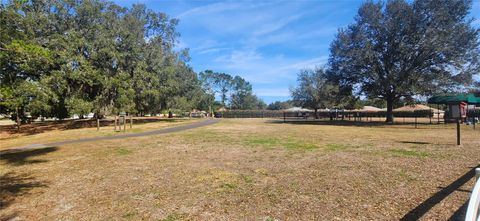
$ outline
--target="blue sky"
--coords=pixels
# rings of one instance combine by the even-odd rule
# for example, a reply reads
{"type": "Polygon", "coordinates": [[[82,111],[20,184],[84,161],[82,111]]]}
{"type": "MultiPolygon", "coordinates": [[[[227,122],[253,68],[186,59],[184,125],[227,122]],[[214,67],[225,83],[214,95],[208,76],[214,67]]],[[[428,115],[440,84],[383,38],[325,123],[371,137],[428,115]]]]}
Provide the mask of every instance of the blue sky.
{"type": "MultiPolygon", "coordinates": [[[[352,22],[362,1],[307,0],[289,1],[248,1],[244,0],[232,1],[202,1],[144,0],[116,0],[115,2],[124,6],[130,6],[134,3],[144,3],[151,9],[167,13],[172,17],[180,19],[178,30],[181,35],[177,48],[190,48],[191,59],[190,64],[197,73],[207,69],[241,76],[253,84],[254,93],[260,97],[267,103],[278,100],[285,100],[290,99],[289,89],[296,84],[296,75],[301,69],[321,66],[326,63],[329,53],[329,46],[339,28],[344,27],[352,22]]],[[[480,12],[480,1],[474,1],[473,11],[480,12]]],[[[476,26],[480,26],[480,20],[476,19],[476,26]]]]}

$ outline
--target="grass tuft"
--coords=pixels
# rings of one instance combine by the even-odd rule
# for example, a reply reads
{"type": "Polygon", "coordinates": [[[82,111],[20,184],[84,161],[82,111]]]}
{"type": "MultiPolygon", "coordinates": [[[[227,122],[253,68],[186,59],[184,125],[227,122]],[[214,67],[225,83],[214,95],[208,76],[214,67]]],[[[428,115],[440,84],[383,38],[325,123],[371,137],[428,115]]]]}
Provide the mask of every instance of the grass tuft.
{"type": "Polygon", "coordinates": [[[116,151],[117,154],[122,155],[128,155],[132,153],[134,151],[124,148],[118,148],[116,151]]]}
{"type": "Polygon", "coordinates": [[[281,141],[275,138],[252,138],[248,140],[248,144],[255,146],[266,146],[271,147],[279,145],[280,142],[281,141]]]}
{"type": "Polygon", "coordinates": [[[348,149],[352,146],[348,145],[334,143],[330,143],[332,144],[327,144],[326,147],[327,150],[335,151],[339,151],[343,150],[348,149]]]}
{"type": "Polygon", "coordinates": [[[123,218],[130,219],[134,217],[134,216],[138,214],[138,212],[136,211],[131,211],[127,213],[122,216],[123,218]]]}
{"type": "Polygon", "coordinates": [[[313,150],[318,148],[318,146],[314,144],[310,143],[301,142],[297,141],[290,141],[286,143],[283,146],[288,149],[303,150],[313,150]]]}
{"type": "Polygon", "coordinates": [[[396,156],[407,157],[427,157],[431,155],[428,152],[416,150],[397,149],[391,149],[393,150],[389,150],[392,154],[396,156]]]}
{"type": "Polygon", "coordinates": [[[174,221],[179,220],[179,216],[178,215],[174,213],[175,214],[169,214],[168,216],[161,220],[162,221],[174,221]]]}
{"type": "Polygon", "coordinates": [[[274,147],[282,147],[291,150],[313,150],[318,148],[317,144],[309,143],[293,139],[283,138],[275,138],[271,137],[269,138],[250,138],[247,140],[247,144],[251,146],[255,146],[274,147]]]}

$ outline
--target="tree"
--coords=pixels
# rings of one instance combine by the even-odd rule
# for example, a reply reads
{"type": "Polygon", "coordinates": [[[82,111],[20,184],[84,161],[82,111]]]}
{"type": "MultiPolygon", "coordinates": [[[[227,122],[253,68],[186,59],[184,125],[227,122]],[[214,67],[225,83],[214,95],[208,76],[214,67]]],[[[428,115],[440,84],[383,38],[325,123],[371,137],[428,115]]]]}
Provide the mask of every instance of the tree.
{"type": "Polygon", "coordinates": [[[252,85],[247,81],[239,76],[235,76],[232,81],[232,91],[230,101],[231,99],[230,105],[232,109],[248,110],[261,109],[265,109],[266,105],[263,101],[253,94],[252,85]]]}
{"type": "Polygon", "coordinates": [[[179,20],[172,19],[164,13],[160,13],[147,9],[143,4],[136,4],[129,8],[121,7],[111,2],[98,0],[84,1],[61,0],[55,1],[26,1],[8,1],[0,4],[0,113],[5,114],[19,113],[23,119],[26,112],[34,117],[39,116],[65,118],[75,114],[95,112],[97,117],[111,113],[125,112],[145,114],[150,113],[158,113],[162,110],[192,108],[199,103],[205,92],[201,90],[197,75],[188,65],[188,50],[173,50],[180,34],[175,30],[179,20]]]}
{"type": "Polygon", "coordinates": [[[297,79],[298,86],[291,91],[294,102],[300,105],[305,108],[310,108],[315,110],[315,118],[318,119],[317,110],[323,108],[330,108],[334,106],[338,103],[339,90],[338,86],[328,81],[325,71],[322,69],[316,69],[314,70],[303,70],[298,74],[297,79]]]}
{"type": "Polygon", "coordinates": [[[200,73],[200,78],[207,92],[214,93],[219,93],[220,95],[222,104],[226,107],[226,105],[228,94],[232,86],[232,82],[233,78],[231,75],[224,73],[213,72],[212,70],[207,70],[205,71],[200,73]]]}
{"type": "Polygon", "coordinates": [[[294,107],[293,101],[289,100],[285,101],[277,101],[270,103],[267,107],[268,110],[282,110],[294,107]]]}
{"type": "Polygon", "coordinates": [[[360,93],[372,99],[377,98],[384,99],[387,103],[387,115],[386,122],[393,123],[393,110],[394,104],[403,98],[409,100],[416,95],[429,95],[443,91],[449,91],[457,89],[459,85],[467,85],[471,83],[473,74],[479,71],[480,67],[478,59],[480,49],[478,40],[479,30],[471,26],[471,20],[466,19],[471,6],[471,1],[451,1],[417,0],[410,3],[404,0],[392,0],[385,3],[366,2],[360,8],[353,24],[346,28],[339,31],[331,47],[329,78],[335,81],[344,88],[360,93]]]}

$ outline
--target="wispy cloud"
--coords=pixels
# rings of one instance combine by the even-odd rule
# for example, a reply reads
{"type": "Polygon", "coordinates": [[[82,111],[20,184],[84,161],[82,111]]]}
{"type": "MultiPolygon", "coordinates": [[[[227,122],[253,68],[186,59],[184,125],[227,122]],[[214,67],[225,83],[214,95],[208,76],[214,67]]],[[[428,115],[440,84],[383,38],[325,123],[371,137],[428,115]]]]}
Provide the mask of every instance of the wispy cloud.
{"type": "Polygon", "coordinates": [[[189,16],[197,16],[200,14],[211,14],[224,11],[236,9],[236,8],[240,7],[240,5],[233,2],[217,2],[219,3],[208,4],[208,5],[196,7],[182,13],[176,16],[176,18],[182,19],[189,16]]]}
{"type": "Polygon", "coordinates": [[[338,21],[338,13],[348,13],[343,6],[352,4],[343,2],[334,4],[330,2],[314,1],[277,1],[273,0],[264,2],[248,1],[233,1],[219,2],[202,5],[196,5],[180,13],[176,17],[180,19],[179,29],[182,34],[182,39],[191,49],[192,60],[191,64],[197,72],[208,69],[242,76],[253,84],[255,93],[260,96],[269,97],[282,97],[286,98],[290,95],[289,87],[295,85],[297,73],[302,69],[325,65],[328,58],[328,48],[331,40],[337,31],[338,24],[343,25],[347,24],[338,21]]]}
{"type": "MultiPolygon", "coordinates": [[[[192,59],[190,65],[197,71],[208,69],[242,76],[253,84],[255,93],[262,97],[268,97],[267,103],[273,99],[288,99],[290,87],[295,85],[297,73],[302,69],[325,65],[329,54],[329,46],[339,28],[345,27],[352,22],[362,1],[332,1],[302,0],[298,1],[280,0],[257,1],[253,0],[198,1],[180,0],[170,1],[148,0],[113,0],[122,5],[127,6],[137,2],[146,3],[148,7],[158,11],[162,11],[180,20],[178,30],[181,34],[180,40],[176,46],[177,49],[189,47],[192,59]]],[[[472,24],[476,27],[480,27],[480,17],[472,12],[470,16],[475,19],[472,24]]],[[[472,11],[480,8],[480,1],[473,1],[472,11]]]]}

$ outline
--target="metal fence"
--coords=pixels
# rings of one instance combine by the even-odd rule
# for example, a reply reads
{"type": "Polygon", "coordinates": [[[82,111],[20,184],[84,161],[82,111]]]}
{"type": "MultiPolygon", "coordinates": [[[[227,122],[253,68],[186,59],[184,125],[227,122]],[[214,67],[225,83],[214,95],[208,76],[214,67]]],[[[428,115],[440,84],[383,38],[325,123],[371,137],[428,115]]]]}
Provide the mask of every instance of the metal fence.
{"type": "MultiPolygon", "coordinates": [[[[217,116],[225,118],[281,118],[285,117],[290,118],[316,118],[313,111],[288,111],[266,110],[228,110],[230,111],[218,112],[216,114],[217,116]]],[[[333,118],[337,119],[341,118],[344,119],[349,118],[382,117],[387,117],[387,111],[358,111],[336,110],[331,111],[319,111],[315,114],[319,118],[333,118]]],[[[435,113],[429,110],[419,110],[417,111],[399,111],[393,112],[394,117],[432,117],[435,113]]]]}

